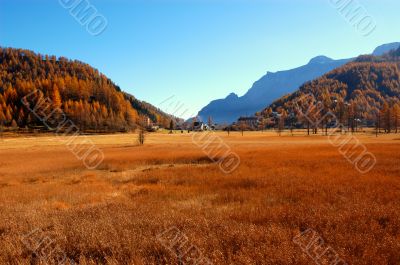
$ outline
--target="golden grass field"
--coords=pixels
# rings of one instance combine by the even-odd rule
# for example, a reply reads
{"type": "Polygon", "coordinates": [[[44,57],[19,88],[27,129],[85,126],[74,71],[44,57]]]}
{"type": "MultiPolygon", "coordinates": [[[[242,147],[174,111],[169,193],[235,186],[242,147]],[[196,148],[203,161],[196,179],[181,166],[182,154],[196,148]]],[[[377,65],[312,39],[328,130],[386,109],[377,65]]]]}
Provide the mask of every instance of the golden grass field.
{"type": "Polygon", "coordinates": [[[137,136],[132,134],[88,136],[104,153],[105,159],[97,169],[89,170],[72,154],[60,140],[51,136],[26,137],[10,136],[0,140],[0,264],[53,264],[24,243],[29,233],[38,229],[48,237],[70,261],[81,264],[195,264],[181,261],[175,253],[159,242],[157,235],[174,226],[213,264],[318,264],[292,240],[301,232],[312,229],[348,264],[400,264],[400,135],[382,135],[377,138],[373,135],[361,134],[357,137],[377,159],[377,164],[369,173],[361,174],[330,144],[325,136],[279,136],[275,133],[245,132],[243,137],[239,132],[231,132],[230,136],[223,132],[217,133],[241,158],[240,166],[231,174],[225,174],[193,143],[189,134],[148,134],[144,146],[136,146],[137,136]]]}

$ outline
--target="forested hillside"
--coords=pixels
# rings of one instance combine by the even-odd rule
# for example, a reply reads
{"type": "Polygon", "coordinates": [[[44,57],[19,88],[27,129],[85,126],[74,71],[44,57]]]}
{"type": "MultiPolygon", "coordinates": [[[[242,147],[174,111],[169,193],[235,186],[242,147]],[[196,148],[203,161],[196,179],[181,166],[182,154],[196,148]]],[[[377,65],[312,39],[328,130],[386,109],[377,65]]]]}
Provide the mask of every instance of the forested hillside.
{"type": "Polygon", "coordinates": [[[64,57],[46,56],[26,50],[7,48],[0,48],[0,125],[15,128],[24,128],[43,127],[43,122],[39,119],[23,104],[22,99],[33,92],[37,98],[49,99],[51,103],[50,109],[59,109],[83,131],[126,131],[134,128],[140,121],[149,119],[156,124],[169,124],[171,117],[149,104],[138,100],[132,96],[121,92],[120,88],[104,75],[87,64],[77,61],[71,61],[64,57]]]}
{"type": "MultiPolygon", "coordinates": [[[[294,123],[300,124],[305,122],[299,114],[299,105],[304,107],[306,103],[304,102],[311,94],[322,107],[318,109],[320,113],[315,113],[310,115],[322,115],[328,111],[334,113],[340,122],[347,125],[352,128],[359,122],[371,126],[375,126],[378,122],[382,128],[389,131],[393,128],[398,127],[400,112],[400,58],[400,48],[380,57],[374,56],[361,56],[354,61],[336,69],[317,79],[307,83],[302,86],[295,92],[277,100],[259,114],[265,118],[272,117],[274,113],[285,119],[285,124],[294,123]]],[[[329,121],[321,121],[326,124],[329,121]]]]}

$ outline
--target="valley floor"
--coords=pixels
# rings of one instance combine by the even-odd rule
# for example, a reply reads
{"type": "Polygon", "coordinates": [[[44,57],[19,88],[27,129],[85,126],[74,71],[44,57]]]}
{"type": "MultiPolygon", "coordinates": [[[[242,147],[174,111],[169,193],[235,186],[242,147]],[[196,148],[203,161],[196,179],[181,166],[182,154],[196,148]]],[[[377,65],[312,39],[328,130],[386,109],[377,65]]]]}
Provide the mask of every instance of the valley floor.
{"type": "Polygon", "coordinates": [[[328,264],[336,259],[337,264],[400,264],[400,134],[381,135],[377,138],[372,134],[359,134],[344,146],[339,146],[337,138],[332,146],[327,136],[306,136],[302,133],[292,136],[285,132],[280,138],[276,133],[245,132],[243,137],[240,132],[204,134],[203,143],[209,136],[218,139],[240,158],[240,164],[233,172],[226,174],[209,157],[211,145],[197,146],[190,133],[148,134],[144,146],[137,146],[137,136],[133,134],[81,136],[73,141],[85,143],[85,150],[93,145],[104,153],[104,160],[94,169],[88,169],[67,144],[69,138],[48,136],[30,137],[7,137],[0,140],[0,264],[51,264],[58,258],[67,263],[93,264],[197,264],[223,264],[328,264]],[[376,158],[376,163],[369,172],[362,174],[363,165],[354,161],[360,149],[376,158]]]}

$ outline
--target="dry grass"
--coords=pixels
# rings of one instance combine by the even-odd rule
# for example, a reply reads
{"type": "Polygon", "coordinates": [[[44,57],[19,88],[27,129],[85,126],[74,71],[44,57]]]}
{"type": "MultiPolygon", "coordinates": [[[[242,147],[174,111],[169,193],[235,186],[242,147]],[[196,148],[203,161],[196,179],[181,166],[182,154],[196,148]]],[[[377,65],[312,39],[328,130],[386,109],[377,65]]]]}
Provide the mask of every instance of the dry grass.
{"type": "Polygon", "coordinates": [[[39,227],[54,240],[68,258],[80,264],[180,264],[174,254],[160,244],[155,237],[167,228],[174,226],[186,234],[192,244],[197,246],[205,256],[215,264],[315,264],[291,239],[309,227],[318,232],[329,246],[336,250],[348,264],[400,264],[400,143],[398,135],[383,136],[377,139],[372,136],[358,136],[379,161],[370,173],[362,175],[328,143],[326,137],[318,136],[309,137],[295,136],[278,137],[274,134],[248,133],[243,137],[238,133],[231,133],[230,137],[221,133],[222,137],[241,158],[240,168],[226,176],[192,142],[188,134],[165,135],[157,134],[148,135],[145,146],[135,146],[136,135],[94,136],[90,138],[105,152],[105,160],[97,170],[88,170],[59,142],[48,137],[28,138],[8,138],[0,143],[0,264],[41,264],[39,259],[21,242],[22,236],[39,227]]]}

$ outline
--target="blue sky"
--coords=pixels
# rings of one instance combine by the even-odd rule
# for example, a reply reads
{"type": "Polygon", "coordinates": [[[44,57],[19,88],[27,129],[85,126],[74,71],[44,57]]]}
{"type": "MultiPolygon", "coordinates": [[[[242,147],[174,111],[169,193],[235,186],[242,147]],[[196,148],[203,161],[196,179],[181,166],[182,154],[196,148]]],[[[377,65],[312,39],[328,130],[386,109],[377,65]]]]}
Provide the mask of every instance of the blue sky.
{"type": "MultiPolygon", "coordinates": [[[[24,48],[37,52],[77,59],[91,64],[109,77],[124,90],[141,99],[156,105],[173,96],[172,101],[179,101],[189,110],[185,116],[195,113],[213,99],[226,97],[231,91],[243,96],[253,83],[268,71],[285,70],[305,64],[314,56],[323,55],[338,59],[369,53],[378,45],[400,40],[398,15],[400,6],[399,0],[357,0],[376,21],[377,29],[370,35],[365,37],[354,29],[332,5],[329,0],[143,0],[88,0],[109,22],[104,32],[97,36],[92,36],[60,5],[58,0],[0,0],[0,46],[24,48]]],[[[164,102],[161,107],[168,108],[164,102]]]]}

